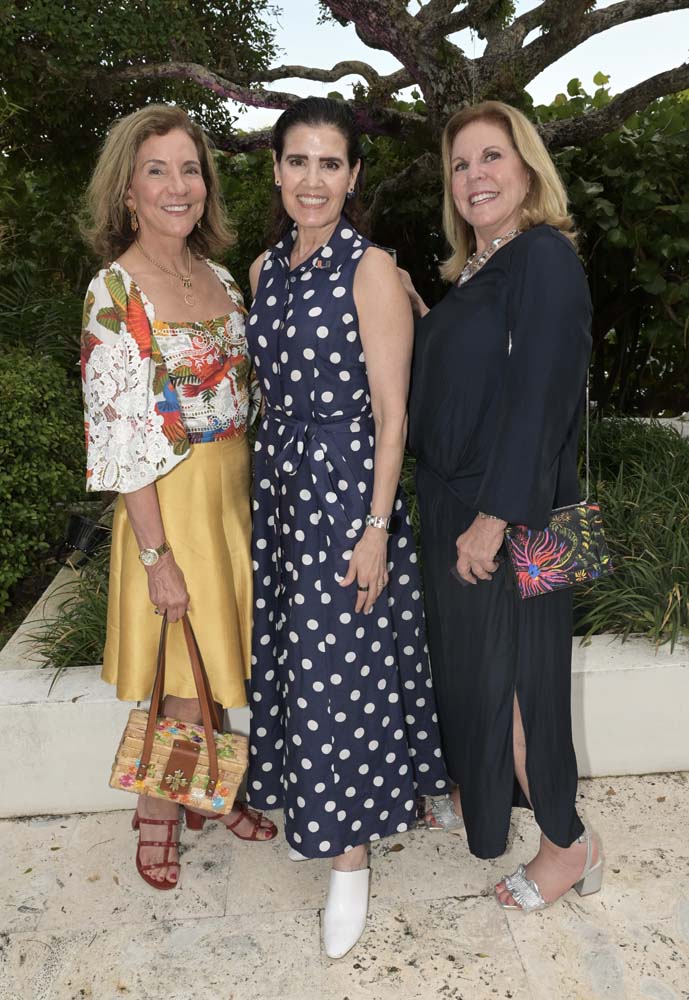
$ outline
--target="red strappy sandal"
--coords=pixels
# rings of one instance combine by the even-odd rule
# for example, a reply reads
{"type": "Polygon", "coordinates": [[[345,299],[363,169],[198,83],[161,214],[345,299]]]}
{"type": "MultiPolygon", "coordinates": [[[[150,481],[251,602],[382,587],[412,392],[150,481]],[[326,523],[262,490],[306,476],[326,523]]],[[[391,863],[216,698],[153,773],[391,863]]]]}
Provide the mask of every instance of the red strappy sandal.
{"type": "MultiPolygon", "coordinates": [[[[238,802],[234,805],[239,811],[239,816],[230,824],[224,824],[228,830],[240,839],[259,842],[268,842],[277,836],[278,830],[274,823],[258,811],[250,808],[246,803],[238,802]],[[246,817],[252,824],[252,829],[249,835],[240,834],[235,828],[246,817]],[[258,837],[258,830],[270,831],[270,837],[258,837]]],[[[189,810],[185,806],[185,821],[188,829],[198,831],[202,829],[207,819],[212,820],[224,819],[222,814],[203,815],[189,810]]]]}
{"type": "Polygon", "coordinates": [[[168,820],[140,817],[136,811],[132,819],[132,829],[139,830],[139,840],[136,855],[136,864],[137,870],[143,880],[152,887],[159,890],[168,890],[177,887],[179,883],[180,866],[178,861],[169,861],[169,854],[170,848],[178,848],[179,839],[173,839],[174,828],[179,827],[180,819],[168,820]],[[142,840],[141,835],[143,831],[139,828],[143,825],[166,825],[167,841],[158,841],[142,840]],[[154,847],[165,847],[165,859],[161,862],[143,865],[141,861],[140,852],[142,847],[154,847]],[[171,881],[167,878],[161,881],[157,881],[152,877],[151,873],[162,868],[177,868],[177,879],[171,881]]]}

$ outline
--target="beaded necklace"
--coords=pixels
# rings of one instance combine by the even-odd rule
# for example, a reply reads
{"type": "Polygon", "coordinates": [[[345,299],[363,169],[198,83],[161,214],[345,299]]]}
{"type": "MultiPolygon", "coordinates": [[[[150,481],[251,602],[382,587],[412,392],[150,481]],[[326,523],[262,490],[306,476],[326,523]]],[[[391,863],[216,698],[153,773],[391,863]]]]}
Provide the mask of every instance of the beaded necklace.
{"type": "Polygon", "coordinates": [[[460,286],[470,279],[487,261],[494,254],[498,248],[515,237],[520,234],[520,230],[517,228],[510,231],[503,236],[496,237],[479,255],[476,251],[468,258],[459,278],[457,284],[460,286]]]}

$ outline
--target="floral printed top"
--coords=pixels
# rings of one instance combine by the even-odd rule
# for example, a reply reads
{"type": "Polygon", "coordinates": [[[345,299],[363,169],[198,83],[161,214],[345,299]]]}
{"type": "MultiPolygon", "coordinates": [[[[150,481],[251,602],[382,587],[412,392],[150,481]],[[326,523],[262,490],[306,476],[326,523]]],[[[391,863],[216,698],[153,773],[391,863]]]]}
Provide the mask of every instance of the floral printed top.
{"type": "Polygon", "coordinates": [[[244,334],[244,308],[241,292],[226,269],[208,261],[238,309],[227,315],[207,322],[170,323],[156,320],[154,307],[123,267],[116,263],[100,271],[89,284],[84,307],[81,356],[87,454],[87,489],[130,492],[152,483],[186,458],[193,443],[207,442],[243,433],[257,410],[258,391],[251,373],[244,334]]]}

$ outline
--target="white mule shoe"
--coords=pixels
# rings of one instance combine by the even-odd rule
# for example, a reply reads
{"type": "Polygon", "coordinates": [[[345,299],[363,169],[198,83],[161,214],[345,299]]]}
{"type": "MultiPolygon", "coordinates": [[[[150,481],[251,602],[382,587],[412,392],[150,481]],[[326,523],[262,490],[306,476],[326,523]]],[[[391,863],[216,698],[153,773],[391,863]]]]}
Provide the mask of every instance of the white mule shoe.
{"type": "Polygon", "coordinates": [[[294,848],[289,847],[288,852],[288,859],[294,862],[299,862],[304,861],[309,859],[294,848]]]}
{"type": "Polygon", "coordinates": [[[368,905],[370,868],[350,872],[331,870],[329,888],[323,923],[323,942],[326,953],[330,958],[337,959],[347,954],[360,938],[365,928],[368,905]]]}

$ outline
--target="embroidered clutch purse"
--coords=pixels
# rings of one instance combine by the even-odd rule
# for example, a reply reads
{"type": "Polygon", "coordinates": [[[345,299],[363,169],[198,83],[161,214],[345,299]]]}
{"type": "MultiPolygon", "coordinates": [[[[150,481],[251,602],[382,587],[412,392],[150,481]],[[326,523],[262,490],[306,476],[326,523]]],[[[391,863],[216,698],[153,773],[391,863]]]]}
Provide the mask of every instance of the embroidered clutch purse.
{"type": "Polygon", "coordinates": [[[604,534],[600,509],[597,504],[585,502],[554,510],[545,530],[533,530],[523,525],[509,525],[505,533],[506,547],[515,575],[521,599],[538,596],[559,589],[586,582],[613,571],[613,564],[604,534]]]}
{"type": "Polygon", "coordinates": [[[538,596],[559,589],[590,581],[615,570],[603,531],[603,524],[599,505],[588,501],[590,490],[590,418],[589,379],[587,375],[585,396],[586,464],[586,499],[580,503],[553,510],[547,526],[544,530],[533,530],[523,525],[509,525],[505,533],[505,544],[515,575],[521,599],[538,596]]]}
{"type": "Polygon", "coordinates": [[[165,667],[165,651],[168,622],[164,615],[161,631],[157,669],[149,711],[131,710],[111,772],[110,785],[114,788],[167,799],[214,813],[225,814],[231,812],[236,794],[248,766],[248,742],[245,736],[222,732],[216,706],[213,701],[207,676],[190,622],[186,616],[181,620],[203,719],[201,726],[164,717],[159,714],[164,689],[165,667]]]}

